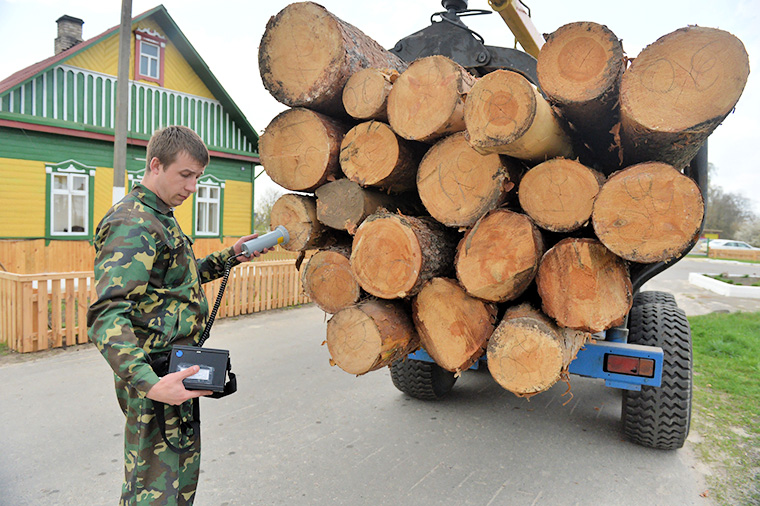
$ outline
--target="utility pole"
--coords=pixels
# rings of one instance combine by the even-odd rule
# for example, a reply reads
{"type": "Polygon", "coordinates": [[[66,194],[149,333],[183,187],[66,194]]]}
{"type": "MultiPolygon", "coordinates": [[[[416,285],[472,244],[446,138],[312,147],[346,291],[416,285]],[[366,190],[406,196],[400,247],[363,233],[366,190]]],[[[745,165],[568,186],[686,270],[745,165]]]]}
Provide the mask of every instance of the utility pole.
{"type": "Polygon", "coordinates": [[[113,192],[112,204],[116,204],[126,194],[125,187],[127,138],[129,107],[129,64],[131,49],[131,22],[132,0],[122,0],[120,31],[119,36],[119,48],[117,82],[116,111],[115,120],[113,192]]]}

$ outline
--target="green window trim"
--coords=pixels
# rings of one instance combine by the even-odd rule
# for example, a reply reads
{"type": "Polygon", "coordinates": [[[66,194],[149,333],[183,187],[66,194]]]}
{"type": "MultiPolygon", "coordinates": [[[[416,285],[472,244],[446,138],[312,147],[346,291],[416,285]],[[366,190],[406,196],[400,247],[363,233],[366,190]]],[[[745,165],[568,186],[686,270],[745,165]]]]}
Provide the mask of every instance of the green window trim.
{"type": "MultiPolygon", "coordinates": [[[[74,160],[69,160],[55,164],[45,164],[46,176],[45,226],[47,240],[87,240],[92,241],[93,233],[94,183],[96,168],[88,166],[74,160]],[[84,231],[58,232],[54,231],[53,221],[55,217],[53,210],[55,195],[69,196],[67,209],[71,206],[72,198],[83,195],[78,192],[84,192],[86,207],[84,211],[84,231]],[[55,192],[53,182],[56,176],[66,176],[67,188],[65,192],[55,192]],[[72,190],[71,183],[75,176],[83,176],[86,183],[86,190],[72,190]]],[[[71,212],[68,212],[67,221],[70,228],[72,223],[71,212]]]]}
{"type": "Polygon", "coordinates": [[[218,238],[223,241],[224,194],[225,181],[218,178],[210,174],[207,174],[198,179],[196,191],[193,196],[192,233],[192,238],[218,238]],[[204,201],[203,197],[199,197],[201,187],[212,189],[217,188],[219,194],[218,203],[217,230],[211,233],[199,231],[199,205],[211,203],[210,199],[204,201]]]}

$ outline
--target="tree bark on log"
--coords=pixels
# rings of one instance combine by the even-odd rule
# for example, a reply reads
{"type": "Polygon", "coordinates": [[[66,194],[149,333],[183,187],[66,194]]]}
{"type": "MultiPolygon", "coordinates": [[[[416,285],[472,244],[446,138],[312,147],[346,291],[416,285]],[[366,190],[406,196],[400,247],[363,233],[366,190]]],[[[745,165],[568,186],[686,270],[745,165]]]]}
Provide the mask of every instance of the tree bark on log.
{"type": "Polygon", "coordinates": [[[567,238],[562,240],[546,252],[541,262],[536,279],[538,291],[542,301],[543,312],[554,319],[561,326],[595,333],[622,324],[632,305],[632,286],[626,263],[607,249],[602,243],[592,239],[567,238]]]}
{"type": "Polygon", "coordinates": [[[276,100],[291,107],[306,107],[332,116],[346,116],[342,98],[343,88],[349,77],[362,68],[372,67],[394,69],[402,72],[407,66],[401,59],[386,50],[357,28],[339,19],[320,5],[310,2],[301,2],[289,5],[269,20],[260,44],[258,56],[260,73],[264,86],[276,100]]]}
{"type": "Polygon", "coordinates": [[[691,245],[698,235],[704,213],[704,205],[701,193],[695,182],[669,165],[661,162],[648,162],[629,167],[612,175],[602,187],[594,204],[593,217],[593,226],[599,240],[615,254],[629,261],[644,263],[665,261],[678,255],[691,245]]]}
{"type": "Polygon", "coordinates": [[[481,78],[472,88],[467,96],[464,111],[468,140],[474,149],[483,154],[499,153],[536,163],[555,157],[571,158],[573,154],[570,138],[564,130],[549,104],[535,87],[523,76],[515,72],[503,70],[497,70],[481,78]]]}
{"type": "Polygon", "coordinates": [[[543,240],[540,232],[528,216],[505,209],[496,209],[483,216],[465,235],[458,245],[455,263],[457,277],[469,294],[488,301],[503,302],[515,299],[525,291],[535,278],[544,249],[543,240]]]}
{"type": "Polygon", "coordinates": [[[559,327],[547,316],[526,304],[507,309],[504,317],[489,339],[487,350],[489,371],[496,381],[504,388],[519,396],[530,396],[548,389],[567,373],[568,367],[590,335],[584,332],[559,327]]]}
{"type": "Polygon", "coordinates": [[[464,132],[459,132],[437,142],[424,156],[417,172],[417,187],[421,200],[427,210],[438,221],[450,227],[469,227],[487,212],[500,206],[516,195],[516,186],[524,169],[520,162],[496,154],[481,155],[467,143],[464,132]]]}
{"type": "Polygon", "coordinates": [[[331,365],[337,365],[348,373],[359,375],[385,367],[397,360],[402,359],[419,348],[419,339],[411,318],[399,302],[371,299],[339,311],[327,322],[327,344],[331,357],[331,365]]]}
{"type": "Polygon", "coordinates": [[[454,280],[445,278],[434,278],[425,284],[413,301],[412,312],[414,323],[420,338],[421,345],[439,366],[449,371],[457,373],[467,369],[479,359],[485,351],[488,339],[495,328],[496,306],[471,296],[454,280]]]}
{"type": "Polygon", "coordinates": [[[524,174],[519,186],[519,201],[522,208],[540,228],[554,232],[566,233],[579,229],[591,219],[594,201],[604,181],[604,175],[573,160],[557,158],[539,164],[524,174]]]}
{"type": "Polygon", "coordinates": [[[621,41],[606,26],[591,22],[576,22],[562,26],[548,37],[538,56],[537,73],[541,88],[550,101],[573,127],[581,141],[592,151],[594,159],[602,165],[611,169],[619,166],[619,155],[611,129],[619,120],[619,87],[626,63],[621,41]]]}
{"type": "Polygon", "coordinates": [[[438,138],[466,129],[463,117],[464,97],[476,82],[476,78],[455,62],[443,56],[431,56],[414,61],[395,82],[388,98],[387,108],[389,121],[392,128],[398,135],[406,139],[432,143],[438,138]]]}
{"type": "Polygon", "coordinates": [[[317,218],[323,224],[334,229],[347,231],[353,235],[361,224],[366,218],[382,209],[393,212],[400,210],[406,212],[418,209],[403,199],[377,191],[363,188],[356,182],[344,178],[326,184],[317,189],[315,193],[317,197],[317,218]]]}
{"type": "Polygon", "coordinates": [[[361,290],[353,275],[350,265],[351,245],[336,245],[336,246],[321,250],[311,256],[301,273],[302,286],[304,291],[319,308],[328,313],[333,314],[347,307],[355,305],[361,298],[361,290]]]}
{"type": "Polygon", "coordinates": [[[367,68],[354,73],[347,81],[343,90],[342,99],[346,112],[357,120],[375,120],[387,122],[387,99],[394,81],[398,78],[399,72],[389,69],[367,68]]]}
{"type": "Polygon", "coordinates": [[[340,155],[341,168],[347,177],[363,186],[370,186],[392,193],[399,193],[414,189],[417,168],[425,150],[423,145],[398,137],[386,123],[371,121],[354,126],[345,136],[341,144],[340,155]]]}
{"type": "Polygon", "coordinates": [[[259,150],[261,162],[270,178],[276,183],[292,191],[310,192],[328,181],[342,177],[339,162],[340,145],[348,126],[327,116],[302,108],[285,110],[272,120],[259,140],[259,150]]]}
{"type": "Polygon", "coordinates": [[[354,238],[352,247],[351,264],[355,277],[364,290],[375,296],[386,299],[410,297],[418,293],[426,280],[445,274],[451,267],[455,244],[453,236],[444,226],[430,218],[419,218],[384,212],[380,212],[367,218],[358,229],[354,238]]]}
{"type": "Polygon", "coordinates": [[[290,240],[281,246],[285,249],[291,251],[303,251],[324,246],[333,238],[330,232],[317,220],[317,206],[315,197],[293,194],[285,194],[278,199],[272,207],[270,215],[270,229],[274,230],[278,226],[283,225],[288,231],[290,240]]]}
{"type": "Polygon", "coordinates": [[[706,139],[734,108],[743,91],[749,72],[749,59],[742,42],[730,33],[718,29],[690,26],[663,36],[643,50],[622,77],[620,94],[621,136],[625,165],[648,161],[661,161],[672,165],[679,170],[688,165],[706,139]]]}

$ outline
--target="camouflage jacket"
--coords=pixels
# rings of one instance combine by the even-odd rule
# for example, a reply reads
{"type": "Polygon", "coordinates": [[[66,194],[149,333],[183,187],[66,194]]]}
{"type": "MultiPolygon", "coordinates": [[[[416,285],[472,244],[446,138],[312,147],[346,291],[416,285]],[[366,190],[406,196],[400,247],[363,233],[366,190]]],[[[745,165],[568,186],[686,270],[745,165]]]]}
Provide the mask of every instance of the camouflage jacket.
{"type": "Polygon", "coordinates": [[[200,284],[223,276],[225,262],[234,254],[231,247],[198,260],[194,256],[190,239],[182,233],[171,208],[151,191],[138,183],[126,197],[112,207],[97,227],[95,241],[96,256],[94,265],[97,299],[90,307],[88,313],[89,339],[95,343],[118,377],[136,389],[142,398],[158,380],[148,362],[148,354],[166,351],[174,344],[191,344],[199,341],[208,316],[208,303],[200,284]]]}

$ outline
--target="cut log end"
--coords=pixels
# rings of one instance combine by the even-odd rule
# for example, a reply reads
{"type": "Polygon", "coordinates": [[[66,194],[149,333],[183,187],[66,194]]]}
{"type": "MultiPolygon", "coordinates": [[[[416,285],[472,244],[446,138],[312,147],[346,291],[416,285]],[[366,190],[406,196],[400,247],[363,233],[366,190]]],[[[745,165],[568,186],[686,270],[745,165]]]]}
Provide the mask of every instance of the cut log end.
{"type": "Polygon", "coordinates": [[[482,299],[495,302],[502,302],[515,299],[526,290],[535,277],[543,251],[543,242],[540,232],[526,215],[503,209],[498,209],[488,213],[473,226],[459,243],[455,264],[457,276],[469,294],[482,299]]]}
{"type": "Polygon", "coordinates": [[[520,183],[518,196],[520,205],[539,227],[554,232],[570,232],[578,229],[590,220],[594,202],[604,179],[603,175],[575,161],[559,158],[544,162],[526,172],[520,183]]]}
{"type": "Polygon", "coordinates": [[[536,279],[538,291],[541,298],[544,312],[556,320],[558,324],[564,327],[591,332],[600,332],[623,322],[632,305],[632,287],[626,263],[607,249],[603,244],[595,240],[567,238],[562,240],[546,252],[541,262],[536,279]]]}
{"type": "Polygon", "coordinates": [[[444,135],[464,130],[463,109],[463,94],[467,93],[475,82],[475,78],[455,62],[443,56],[430,56],[416,61],[396,80],[388,98],[387,108],[390,125],[397,134],[406,139],[431,142],[444,135]]]}
{"type": "Polygon", "coordinates": [[[289,106],[308,105],[315,89],[320,88],[329,76],[329,70],[344,58],[344,45],[337,19],[321,6],[310,2],[302,2],[289,5],[269,21],[259,48],[259,66],[264,85],[277,100],[289,106]]]}
{"type": "Polygon", "coordinates": [[[400,305],[387,301],[369,300],[356,306],[343,309],[334,315],[327,323],[327,345],[333,362],[346,372],[359,375],[390,365],[393,361],[403,358],[418,348],[419,340],[410,317],[404,311],[400,305]]]}
{"type": "Polygon", "coordinates": [[[374,68],[367,68],[359,71],[352,75],[346,83],[343,91],[342,100],[347,113],[356,119],[363,120],[373,119],[383,121],[387,121],[387,98],[392,87],[392,83],[399,75],[397,71],[391,70],[386,71],[374,68]]]}
{"type": "Polygon", "coordinates": [[[567,370],[570,363],[588,337],[586,333],[557,327],[547,316],[526,304],[509,309],[489,340],[488,348],[489,370],[496,381],[504,388],[520,396],[528,396],[545,391],[555,384],[567,370]]]}
{"type": "Polygon", "coordinates": [[[330,178],[340,175],[338,155],[341,141],[347,129],[344,125],[324,115],[302,108],[285,110],[272,120],[259,140],[259,150],[262,164],[270,178],[279,185],[294,191],[312,191],[330,178]]]}
{"type": "Polygon", "coordinates": [[[521,159],[538,162],[559,156],[572,157],[572,145],[569,137],[563,130],[559,122],[552,112],[550,106],[533,85],[521,75],[511,71],[497,70],[483,77],[473,86],[468,95],[464,110],[464,115],[469,143],[481,153],[501,153],[521,159]]]}
{"type": "Polygon", "coordinates": [[[402,218],[396,215],[384,214],[381,218],[365,221],[355,234],[351,260],[352,269],[361,286],[375,296],[387,299],[405,297],[413,287],[422,266],[422,253],[419,242],[411,228],[405,225],[402,218]]]}
{"type": "Polygon", "coordinates": [[[350,254],[350,247],[342,250],[336,248],[319,251],[310,258],[302,273],[302,283],[304,291],[319,308],[328,313],[334,314],[341,310],[357,303],[361,295],[361,290],[352,273],[349,260],[350,254]]]}
{"type": "Polygon", "coordinates": [[[283,225],[288,231],[290,240],[281,246],[285,249],[291,251],[302,251],[320,244],[320,240],[323,234],[323,226],[317,221],[316,204],[314,197],[292,194],[285,194],[278,199],[272,207],[270,214],[270,226],[273,230],[278,226],[283,225]]]}
{"type": "Polygon", "coordinates": [[[694,181],[667,164],[658,162],[647,162],[630,167],[615,174],[603,185],[594,205],[593,222],[595,232],[604,245],[617,255],[630,261],[648,263],[668,260],[679,254],[692,243],[699,230],[704,212],[703,200],[699,189],[694,181]]]}
{"type": "Polygon", "coordinates": [[[481,357],[485,350],[487,341],[494,329],[495,306],[470,296],[453,280],[442,278],[435,278],[425,284],[415,299],[413,305],[413,317],[420,339],[421,345],[441,368],[454,372],[459,372],[468,368],[481,357]]]}
{"type": "Polygon", "coordinates": [[[413,149],[407,146],[408,141],[399,138],[388,125],[377,121],[370,121],[354,126],[345,136],[341,144],[340,159],[341,168],[347,177],[363,186],[371,186],[394,192],[403,192],[414,188],[414,177],[419,158],[413,149]]]}
{"type": "Polygon", "coordinates": [[[447,137],[434,145],[425,156],[420,164],[417,174],[417,186],[421,200],[430,214],[438,221],[448,226],[457,227],[471,226],[475,221],[489,211],[504,203],[516,187],[517,181],[512,179],[521,171],[510,165],[517,165],[514,160],[509,160],[496,154],[482,156],[467,143],[464,133],[460,132],[447,137]]]}
{"type": "Polygon", "coordinates": [[[621,42],[606,26],[591,22],[577,22],[562,26],[549,36],[546,43],[541,49],[537,63],[537,72],[541,88],[554,103],[565,104],[582,103],[602,98],[612,90],[617,90],[619,78],[624,69],[625,60],[621,42]]]}
{"type": "Polygon", "coordinates": [[[643,50],[623,76],[621,87],[621,113],[627,118],[648,129],[669,132],[678,132],[717,119],[721,120],[733,109],[745,86],[749,72],[749,62],[747,53],[741,41],[733,35],[725,31],[713,28],[690,26],[665,35],[643,50]]]}

